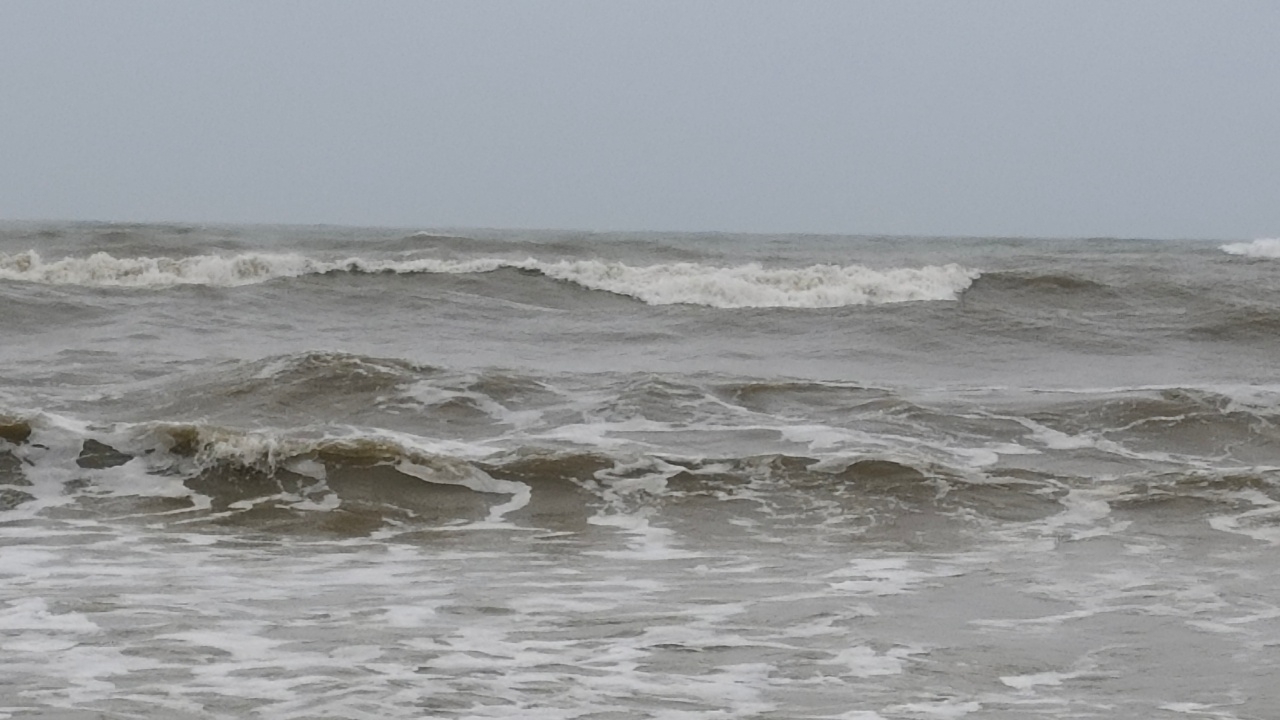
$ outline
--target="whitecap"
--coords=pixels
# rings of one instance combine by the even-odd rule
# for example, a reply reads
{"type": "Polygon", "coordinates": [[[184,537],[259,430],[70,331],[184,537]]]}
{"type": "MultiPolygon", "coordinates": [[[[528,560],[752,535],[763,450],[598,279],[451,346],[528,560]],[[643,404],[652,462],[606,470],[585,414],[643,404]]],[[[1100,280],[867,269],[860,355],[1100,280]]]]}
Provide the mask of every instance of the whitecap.
{"type": "Polygon", "coordinates": [[[681,263],[634,267],[621,263],[590,260],[535,263],[525,269],[535,269],[548,276],[595,289],[633,297],[652,305],[687,304],[724,308],[773,307],[819,308],[921,301],[953,300],[977,278],[980,273],[954,264],[913,268],[875,269],[859,265],[816,265],[798,268],[767,268],[755,263],[731,267],[716,267],[693,263],[681,263]]]}
{"type": "Polygon", "coordinates": [[[1262,238],[1247,242],[1231,243],[1220,246],[1221,250],[1229,254],[1257,258],[1280,259],[1280,238],[1262,238]]]}
{"type": "Polygon", "coordinates": [[[324,260],[293,253],[248,253],[231,256],[203,255],[179,258],[157,257],[120,258],[101,251],[85,258],[69,257],[46,262],[35,250],[14,254],[0,253],[0,278],[48,284],[102,287],[161,288],[181,285],[240,286],[278,279],[337,272],[380,273],[474,274],[509,268],[528,271],[585,288],[631,297],[651,305],[689,304],[725,309],[770,307],[821,308],[926,301],[954,301],[981,273],[955,264],[875,269],[860,265],[823,264],[791,268],[769,268],[757,263],[725,267],[686,262],[636,266],[598,259],[545,261],[530,257],[523,260],[488,258],[449,260],[430,258],[383,260],[354,257],[340,260],[324,260]]]}
{"type": "Polygon", "coordinates": [[[83,258],[69,257],[47,262],[34,250],[11,255],[0,252],[0,279],[17,280],[57,285],[152,288],[185,285],[235,286],[257,283],[279,277],[293,277],[324,271],[323,264],[298,254],[249,253],[232,256],[203,255],[179,258],[159,257],[116,257],[103,251],[83,258]]]}

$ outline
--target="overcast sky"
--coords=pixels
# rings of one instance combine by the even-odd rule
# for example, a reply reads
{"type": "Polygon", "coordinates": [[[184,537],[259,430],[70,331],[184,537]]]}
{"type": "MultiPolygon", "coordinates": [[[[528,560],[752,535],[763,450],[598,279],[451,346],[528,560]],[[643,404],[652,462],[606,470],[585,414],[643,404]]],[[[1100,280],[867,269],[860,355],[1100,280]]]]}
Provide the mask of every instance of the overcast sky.
{"type": "Polygon", "coordinates": [[[322,223],[424,227],[503,227],[915,234],[1244,238],[1280,235],[1280,2],[1091,1],[841,2],[531,2],[180,2],[8,0],[0,5],[0,218],[322,223]]]}

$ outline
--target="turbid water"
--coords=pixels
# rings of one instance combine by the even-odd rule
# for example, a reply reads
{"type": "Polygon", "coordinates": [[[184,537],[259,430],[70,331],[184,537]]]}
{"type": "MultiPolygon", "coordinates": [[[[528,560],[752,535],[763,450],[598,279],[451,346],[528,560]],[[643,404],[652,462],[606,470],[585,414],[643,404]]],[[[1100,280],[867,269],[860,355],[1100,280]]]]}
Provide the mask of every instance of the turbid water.
{"type": "Polygon", "coordinates": [[[0,718],[843,718],[847,720],[1031,718],[1274,718],[1280,669],[1280,241],[1209,242],[660,234],[8,223],[0,231],[0,718]]]}

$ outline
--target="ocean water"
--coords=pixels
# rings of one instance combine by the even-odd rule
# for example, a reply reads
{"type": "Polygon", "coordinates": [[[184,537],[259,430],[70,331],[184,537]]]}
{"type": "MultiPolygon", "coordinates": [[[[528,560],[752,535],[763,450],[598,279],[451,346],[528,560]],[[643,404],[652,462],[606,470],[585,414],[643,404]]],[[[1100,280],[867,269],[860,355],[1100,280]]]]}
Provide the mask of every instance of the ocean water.
{"type": "Polygon", "coordinates": [[[1280,694],[1280,241],[1218,242],[403,230],[6,222],[0,226],[0,718],[841,718],[845,720],[1071,718],[1275,718],[1280,694]]]}

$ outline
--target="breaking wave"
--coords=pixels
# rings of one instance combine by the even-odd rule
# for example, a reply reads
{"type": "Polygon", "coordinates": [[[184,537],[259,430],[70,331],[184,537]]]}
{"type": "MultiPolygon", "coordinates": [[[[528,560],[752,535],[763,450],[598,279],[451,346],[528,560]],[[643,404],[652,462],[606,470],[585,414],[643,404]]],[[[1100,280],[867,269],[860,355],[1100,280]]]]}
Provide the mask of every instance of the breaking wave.
{"type": "Polygon", "coordinates": [[[1022,521],[1070,511],[1072,493],[1091,493],[1139,511],[1173,498],[1210,503],[1206,518],[1235,505],[1280,507],[1279,389],[1165,388],[1099,390],[1068,394],[1031,392],[1008,406],[984,406],[985,392],[917,404],[888,391],[843,383],[727,379],[707,386],[653,377],[603,377],[589,396],[556,397],[535,378],[482,373],[467,377],[386,359],[331,353],[309,353],[244,364],[183,392],[208,398],[253,396],[287,409],[270,424],[235,421],[255,414],[233,403],[221,414],[204,405],[156,410],[150,416],[193,420],[93,421],[45,411],[0,411],[0,512],[65,517],[158,517],[286,531],[367,534],[386,527],[419,528],[464,523],[499,523],[564,529],[585,527],[601,508],[621,511],[672,506],[761,507],[776,513],[831,513],[872,525],[921,512],[958,513],[956,517],[1022,521]],[[295,409],[298,392],[329,408],[371,405],[384,409],[358,418],[345,410],[328,419],[295,409]],[[450,407],[446,397],[469,398],[492,422],[477,423],[450,407]],[[721,415],[671,414],[671,406],[723,408],[721,415]]]}
{"type": "Polygon", "coordinates": [[[0,253],[0,279],[52,284],[103,287],[160,288],[182,285],[242,286],[275,279],[335,273],[460,274],[483,273],[509,267],[594,290],[631,297],[651,305],[689,304],[720,308],[778,307],[819,308],[924,301],[954,301],[981,273],[953,264],[905,268],[876,269],[858,265],[817,265],[795,268],[767,268],[757,263],[726,267],[687,262],[637,266],[601,260],[558,260],[483,258],[467,260],[445,260],[430,258],[386,260],[363,259],[323,260],[298,254],[251,253],[229,256],[204,255],[180,258],[152,257],[117,258],[103,251],[81,259],[72,257],[46,262],[34,250],[11,255],[0,253]]]}
{"type": "Polygon", "coordinates": [[[1264,238],[1246,242],[1234,243],[1222,245],[1220,249],[1229,254],[1254,258],[1280,259],[1280,238],[1264,238]]]}
{"type": "Polygon", "coordinates": [[[322,264],[298,254],[247,253],[229,257],[209,255],[176,258],[162,257],[116,257],[103,251],[82,258],[69,257],[47,262],[34,250],[13,254],[0,253],[0,279],[32,282],[56,285],[75,285],[95,287],[161,288],[182,285],[238,286],[263,282],[274,278],[298,276],[325,271],[322,264]]]}
{"type": "Polygon", "coordinates": [[[1057,483],[1023,476],[970,485],[951,469],[939,465],[918,466],[871,455],[831,464],[810,457],[773,454],[722,458],[638,457],[599,451],[545,451],[532,448],[482,457],[445,452],[411,436],[372,430],[317,437],[306,431],[250,431],[193,423],[142,423],[93,432],[48,415],[32,419],[3,421],[8,437],[0,442],[0,509],[76,517],[107,515],[163,516],[180,523],[200,520],[267,530],[366,534],[391,525],[401,529],[462,523],[516,523],[558,527],[585,526],[598,510],[740,499],[751,503],[831,506],[838,512],[915,512],[925,508],[966,508],[981,515],[1039,517],[1061,511],[1057,483]]]}

